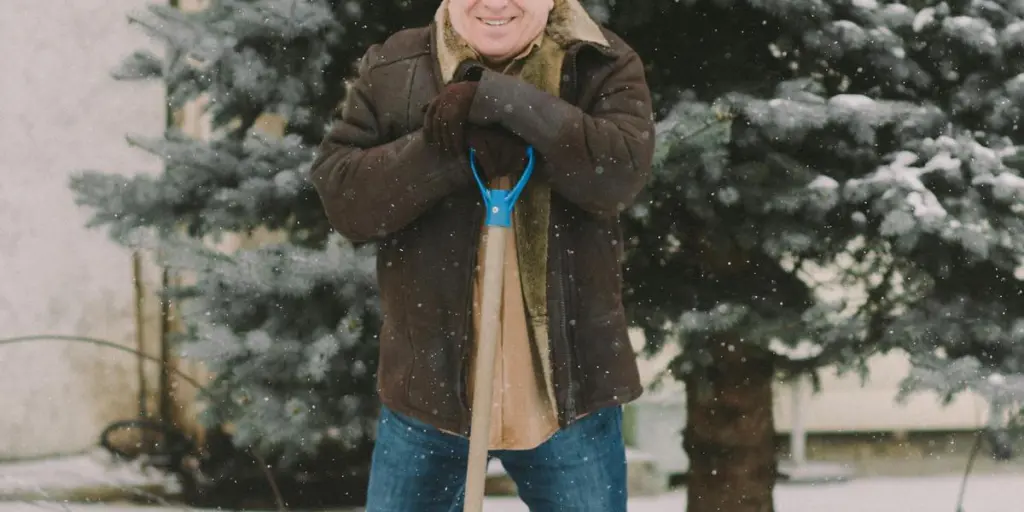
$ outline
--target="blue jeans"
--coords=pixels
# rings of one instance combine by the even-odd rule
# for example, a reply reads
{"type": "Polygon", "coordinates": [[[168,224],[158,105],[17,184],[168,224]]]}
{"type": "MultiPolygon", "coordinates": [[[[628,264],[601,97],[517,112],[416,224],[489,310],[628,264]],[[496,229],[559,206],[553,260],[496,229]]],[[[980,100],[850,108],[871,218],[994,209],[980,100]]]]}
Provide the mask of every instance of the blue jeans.
{"type": "MultiPolygon", "coordinates": [[[[581,511],[626,512],[627,501],[625,448],[622,436],[622,408],[617,406],[600,410],[581,419],[556,434],[537,448],[530,450],[493,450],[489,456],[499,460],[517,486],[519,496],[532,512],[562,512],[581,511]]],[[[451,512],[462,511],[469,443],[467,439],[444,433],[424,423],[383,407],[379,421],[376,445],[373,455],[366,512],[451,512]]]]}

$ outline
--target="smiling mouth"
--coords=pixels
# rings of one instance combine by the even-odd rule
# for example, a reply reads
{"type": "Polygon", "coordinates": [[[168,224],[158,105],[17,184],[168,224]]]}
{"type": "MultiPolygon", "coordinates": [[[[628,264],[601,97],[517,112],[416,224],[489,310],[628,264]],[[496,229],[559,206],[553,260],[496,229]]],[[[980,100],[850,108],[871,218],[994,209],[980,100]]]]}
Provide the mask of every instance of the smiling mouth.
{"type": "Polygon", "coordinates": [[[516,18],[512,18],[502,19],[498,20],[478,18],[478,20],[485,24],[489,26],[498,27],[506,25],[512,22],[516,18]]]}

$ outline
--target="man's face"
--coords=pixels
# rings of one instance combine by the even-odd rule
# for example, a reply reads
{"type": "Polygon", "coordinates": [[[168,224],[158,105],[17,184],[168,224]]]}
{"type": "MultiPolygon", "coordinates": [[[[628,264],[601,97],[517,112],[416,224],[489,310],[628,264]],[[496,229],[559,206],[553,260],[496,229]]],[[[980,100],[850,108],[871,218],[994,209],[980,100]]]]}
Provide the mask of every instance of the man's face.
{"type": "Polygon", "coordinates": [[[541,33],[547,24],[549,14],[553,6],[554,0],[449,0],[449,13],[454,28],[476,51],[486,58],[494,60],[502,60],[516,55],[541,33]]]}

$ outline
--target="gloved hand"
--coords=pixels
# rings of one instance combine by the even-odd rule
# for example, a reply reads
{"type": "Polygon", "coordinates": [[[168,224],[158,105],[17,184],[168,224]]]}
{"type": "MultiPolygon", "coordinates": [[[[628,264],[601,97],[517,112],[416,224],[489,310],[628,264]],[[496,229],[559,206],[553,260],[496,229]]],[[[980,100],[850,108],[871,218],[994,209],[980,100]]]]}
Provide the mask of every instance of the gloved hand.
{"type": "Polygon", "coordinates": [[[526,152],[527,145],[520,137],[498,126],[488,127],[470,126],[467,130],[467,153],[471,147],[475,150],[476,162],[476,167],[485,183],[499,177],[519,174],[524,170],[528,160],[526,152]]]}
{"type": "Polygon", "coordinates": [[[451,154],[456,154],[467,150],[465,135],[467,119],[477,88],[477,83],[472,81],[463,81],[447,85],[427,106],[423,124],[424,136],[428,143],[438,145],[445,151],[451,154]]]}
{"type": "Polygon", "coordinates": [[[471,59],[467,59],[460,63],[453,75],[453,79],[458,82],[465,81],[479,82],[482,77],[485,67],[478,61],[471,59]]]}

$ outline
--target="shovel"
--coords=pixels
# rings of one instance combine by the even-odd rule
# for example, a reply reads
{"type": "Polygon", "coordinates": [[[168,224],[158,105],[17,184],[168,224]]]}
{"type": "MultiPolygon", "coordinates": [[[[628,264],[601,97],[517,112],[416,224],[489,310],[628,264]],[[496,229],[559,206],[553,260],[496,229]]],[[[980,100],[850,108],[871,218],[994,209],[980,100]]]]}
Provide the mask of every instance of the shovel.
{"type": "Polygon", "coordinates": [[[535,162],[533,146],[527,148],[528,163],[520,179],[511,191],[486,188],[476,168],[475,150],[470,148],[470,164],[482,195],[487,212],[485,221],[486,229],[482,285],[481,330],[477,348],[477,359],[474,378],[474,389],[464,511],[469,512],[481,512],[483,504],[493,396],[493,386],[497,338],[500,328],[500,309],[503,290],[504,260],[507,236],[511,226],[513,206],[522,192],[533,170],[535,162]]]}

